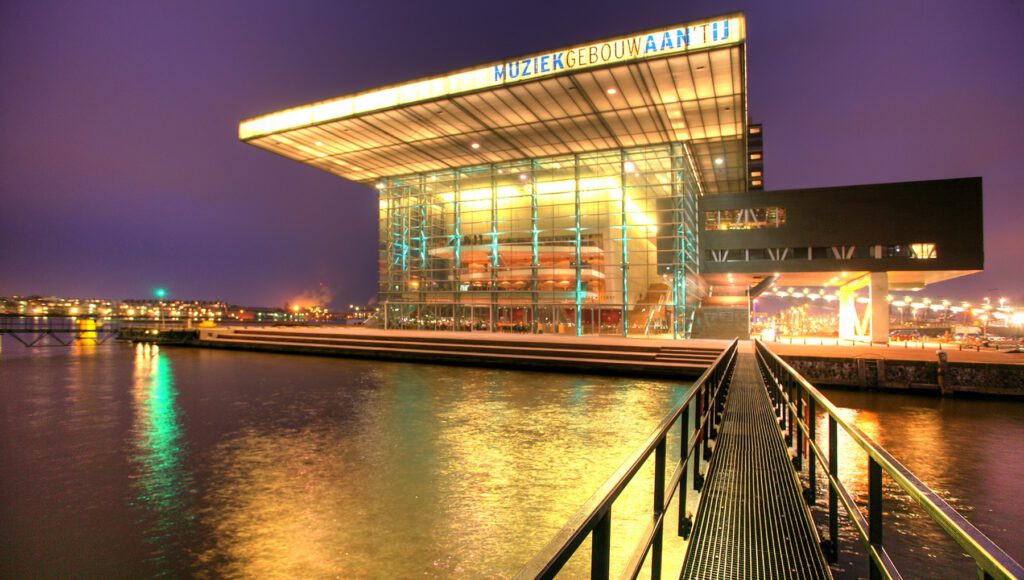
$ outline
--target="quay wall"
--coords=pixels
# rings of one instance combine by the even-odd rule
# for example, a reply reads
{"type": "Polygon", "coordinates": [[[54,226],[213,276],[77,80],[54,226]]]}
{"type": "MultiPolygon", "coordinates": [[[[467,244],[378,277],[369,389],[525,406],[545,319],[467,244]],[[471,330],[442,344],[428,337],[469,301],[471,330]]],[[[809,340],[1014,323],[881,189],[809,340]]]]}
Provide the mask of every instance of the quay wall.
{"type": "Polygon", "coordinates": [[[968,362],[947,362],[858,357],[827,357],[781,354],[782,358],[809,381],[818,386],[829,386],[850,388],[911,391],[945,395],[976,395],[1024,398],[1024,365],[968,362]]]}

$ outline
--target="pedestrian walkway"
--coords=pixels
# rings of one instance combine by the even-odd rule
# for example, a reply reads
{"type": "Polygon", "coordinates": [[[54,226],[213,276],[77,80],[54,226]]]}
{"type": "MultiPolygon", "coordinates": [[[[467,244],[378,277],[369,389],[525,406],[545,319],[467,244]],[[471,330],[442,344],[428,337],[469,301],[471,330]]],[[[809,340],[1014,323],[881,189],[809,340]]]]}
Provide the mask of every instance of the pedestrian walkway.
{"type": "Polygon", "coordinates": [[[787,448],[780,434],[776,417],[754,357],[752,343],[741,343],[721,426],[703,490],[705,495],[696,515],[694,526],[681,577],[689,579],[770,578],[831,578],[830,572],[824,558],[815,529],[792,468],[787,448]]]}

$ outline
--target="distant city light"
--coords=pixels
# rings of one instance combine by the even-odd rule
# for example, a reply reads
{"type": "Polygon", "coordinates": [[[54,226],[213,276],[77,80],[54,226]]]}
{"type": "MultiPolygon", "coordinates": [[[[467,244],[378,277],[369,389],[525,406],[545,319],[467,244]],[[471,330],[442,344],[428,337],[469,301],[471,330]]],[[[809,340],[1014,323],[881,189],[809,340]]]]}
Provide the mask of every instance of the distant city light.
{"type": "Polygon", "coordinates": [[[154,296],[161,299],[167,296],[167,290],[164,288],[156,288],[154,291],[154,296]]]}

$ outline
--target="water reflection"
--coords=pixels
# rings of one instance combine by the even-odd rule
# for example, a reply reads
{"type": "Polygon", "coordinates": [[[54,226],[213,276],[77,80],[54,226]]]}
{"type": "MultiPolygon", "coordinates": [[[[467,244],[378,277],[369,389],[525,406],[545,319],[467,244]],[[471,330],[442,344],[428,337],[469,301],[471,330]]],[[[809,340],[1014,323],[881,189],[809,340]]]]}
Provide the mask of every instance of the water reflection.
{"type": "MultiPolygon", "coordinates": [[[[538,551],[656,425],[683,388],[660,382],[469,369],[378,364],[360,385],[339,392],[337,407],[320,399],[296,400],[292,412],[309,412],[302,427],[286,417],[268,424],[251,423],[219,445],[213,461],[221,468],[211,485],[213,511],[204,512],[203,523],[216,531],[217,545],[202,555],[204,565],[226,575],[386,577],[508,577],[538,551]]],[[[638,535],[647,521],[653,474],[647,469],[634,482],[641,492],[616,504],[616,532],[638,535]]],[[[631,547],[622,542],[615,559],[624,564],[631,547]]]]}
{"type": "MultiPolygon", "coordinates": [[[[1024,516],[1024,508],[1015,499],[1024,480],[1024,452],[1018,442],[1024,437],[1024,403],[1009,401],[954,400],[897,394],[830,391],[825,393],[840,409],[841,417],[852,422],[881,445],[939,495],[1017,560],[1024,552],[1024,541],[1014,530],[1024,516]]],[[[913,571],[914,578],[944,578],[974,575],[973,561],[887,476],[883,476],[885,543],[897,567],[913,571]]],[[[840,477],[866,517],[868,457],[840,427],[838,442],[840,477]]],[[[867,576],[866,558],[854,528],[845,524],[840,530],[841,548],[837,578],[858,578],[867,576]]],[[[813,510],[820,527],[826,522],[827,489],[822,477],[818,479],[819,505],[813,510]]],[[[823,413],[818,413],[818,444],[827,449],[827,419],[823,413]]]]}
{"type": "MultiPolygon", "coordinates": [[[[594,377],[189,349],[159,349],[108,344],[74,350],[47,349],[0,360],[0,546],[0,577],[186,575],[248,577],[508,577],[535,554],[641,442],[686,391],[686,384],[612,377],[594,377]]],[[[1024,476],[1024,407],[1020,404],[829,392],[839,407],[1018,559],[1024,546],[1019,533],[1024,507],[1016,501],[1024,476]]],[[[647,465],[613,508],[613,569],[620,569],[649,518],[653,470],[647,465]]],[[[888,505],[887,532],[898,564],[910,557],[943,562],[927,525],[918,532],[920,518],[894,497],[888,505]]],[[[840,447],[842,475],[858,497],[866,497],[866,458],[847,442],[840,447]]],[[[857,555],[845,554],[841,577],[866,573],[857,555]]],[[[568,577],[587,575],[589,548],[585,543],[568,577]]],[[[666,554],[680,554],[670,512],[666,554]]],[[[668,450],[670,461],[679,456],[674,434],[668,450]]],[[[846,533],[846,547],[857,541],[846,533]]]]}
{"type": "Polygon", "coordinates": [[[132,391],[134,406],[134,420],[132,430],[133,453],[131,459],[137,471],[135,504],[147,513],[151,522],[146,540],[152,545],[152,558],[160,564],[167,564],[167,542],[175,536],[186,532],[184,525],[189,517],[184,510],[190,477],[184,465],[185,443],[171,361],[156,345],[137,344],[135,348],[132,391]]]}

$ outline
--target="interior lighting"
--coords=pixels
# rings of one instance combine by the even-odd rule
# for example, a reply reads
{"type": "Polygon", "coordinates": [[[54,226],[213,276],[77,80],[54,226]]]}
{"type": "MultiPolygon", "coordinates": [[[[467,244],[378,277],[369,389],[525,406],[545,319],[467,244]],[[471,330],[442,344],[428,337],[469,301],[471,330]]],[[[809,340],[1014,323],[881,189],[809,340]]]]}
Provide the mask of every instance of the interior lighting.
{"type": "Polygon", "coordinates": [[[385,188],[383,187],[385,187],[383,183],[377,183],[375,187],[380,190],[385,188]]]}
{"type": "Polygon", "coordinates": [[[475,150],[480,148],[480,144],[478,142],[474,142],[471,144],[471,148],[475,150]]]}
{"type": "Polygon", "coordinates": [[[720,166],[724,164],[724,158],[720,157],[716,158],[714,160],[715,165],[720,166]]]}
{"type": "Polygon", "coordinates": [[[526,181],[528,178],[527,174],[523,173],[519,174],[519,179],[522,181],[526,181]]]}
{"type": "Polygon", "coordinates": [[[636,171],[636,166],[634,162],[630,161],[626,161],[623,165],[623,168],[625,172],[632,173],[636,171]]]}
{"type": "Polygon", "coordinates": [[[320,147],[324,145],[322,141],[315,141],[315,145],[319,147],[320,147]]]}
{"type": "Polygon", "coordinates": [[[608,88],[606,92],[607,92],[608,95],[614,95],[618,92],[616,88],[612,87],[613,88],[608,88]]]}

